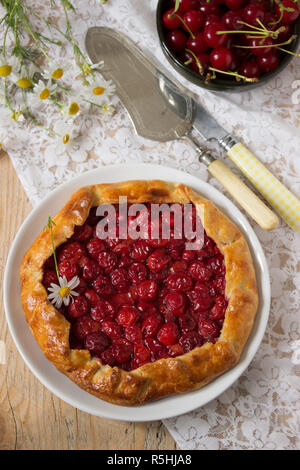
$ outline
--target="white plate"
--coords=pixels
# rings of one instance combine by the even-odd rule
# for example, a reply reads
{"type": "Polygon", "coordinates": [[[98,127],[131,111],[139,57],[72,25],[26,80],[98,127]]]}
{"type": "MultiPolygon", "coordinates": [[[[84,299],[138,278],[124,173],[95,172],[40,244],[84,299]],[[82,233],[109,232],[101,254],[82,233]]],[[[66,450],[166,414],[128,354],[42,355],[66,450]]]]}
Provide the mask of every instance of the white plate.
{"type": "Polygon", "coordinates": [[[6,267],[4,281],[4,302],[7,319],[11,334],[20,353],[25,362],[41,383],[57,396],[74,407],[96,416],[118,420],[133,421],[149,421],[170,418],[190,411],[202,406],[218,396],[236,381],[245,370],[256,353],[264,334],[268,319],[270,302],[270,285],[268,269],[262,248],[255,234],[247,220],[231,201],[210,185],[191,175],[174,169],[157,165],[133,164],[129,165],[117,165],[104,167],[83,174],[64,184],[49,194],[32,212],[23,223],[17,235],[11,248],[6,267]],[[167,398],[137,407],[124,407],[110,404],[97,398],[82,390],[60,372],[46,359],[28,328],[22,308],[20,298],[19,268],[21,260],[25,252],[46,224],[49,215],[53,216],[57,213],[75,190],[86,185],[122,181],[132,179],[160,179],[168,181],[180,182],[190,186],[217,204],[237,225],[241,229],[248,241],[255,263],[259,292],[259,306],[253,330],[242,355],[240,362],[231,370],[227,372],[200,390],[167,398]]]}

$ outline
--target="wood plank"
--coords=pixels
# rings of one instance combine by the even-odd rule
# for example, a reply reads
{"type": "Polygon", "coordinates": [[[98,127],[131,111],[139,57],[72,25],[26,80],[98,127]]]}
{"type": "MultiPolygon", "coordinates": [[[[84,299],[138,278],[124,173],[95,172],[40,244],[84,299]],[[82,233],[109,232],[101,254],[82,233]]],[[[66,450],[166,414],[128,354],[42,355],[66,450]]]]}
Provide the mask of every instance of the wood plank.
{"type": "Polygon", "coordinates": [[[22,222],[31,210],[31,206],[13,168],[8,156],[2,152],[0,156],[0,185],[1,189],[0,210],[0,296],[1,300],[0,309],[0,341],[4,341],[6,353],[6,364],[0,364],[0,449],[44,450],[49,449],[61,450],[76,449],[130,450],[139,449],[176,449],[176,444],[161,422],[143,423],[135,423],[121,422],[97,418],[80,411],[63,402],[46,389],[33,375],[22,360],[10,336],[5,318],[2,299],[3,295],[2,289],[4,269],[9,249],[16,233],[22,222]]]}

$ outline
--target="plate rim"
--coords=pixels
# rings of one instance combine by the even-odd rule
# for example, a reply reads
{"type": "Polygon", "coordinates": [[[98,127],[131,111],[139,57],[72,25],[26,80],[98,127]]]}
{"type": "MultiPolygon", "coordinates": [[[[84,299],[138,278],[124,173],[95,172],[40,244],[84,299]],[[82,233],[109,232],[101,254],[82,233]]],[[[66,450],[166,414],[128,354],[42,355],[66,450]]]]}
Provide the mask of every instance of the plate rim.
{"type": "MultiPolygon", "coordinates": [[[[3,292],[5,315],[9,330],[18,351],[26,365],[37,379],[53,394],[70,405],[86,413],[102,418],[122,421],[137,422],[146,422],[173,418],[192,411],[212,401],[234,384],[245,371],[255,356],[259,348],[265,332],[269,317],[271,295],[269,270],[263,249],[258,238],[246,217],[242,214],[239,208],[225,195],[213,186],[196,176],[176,168],[157,164],[136,162],[138,163],[107,165],[80,174],[60,185],[49,193],[36,205],[23,221],[16,234],[9,251],[4,271],[3,292]],[[260,265],[261,273],[263,277],[260,281],[263,300],[261,315],[255,336],[248,340],[246,345],[254,347],[248,358],[241,359],[233,368],[218,377],[213,381],[200,389],[180,395],[175,395],[147,404],[127,407],[110,404],[110,407],[116,408],[116,413],[104,410],[91,410],[89,406],[85,406],[79,401],[71,397],[40,375],[35,365],[31,363],[19,340],[13,320],[13,316],[10,312],[8,285],[11,271],[17,270],[13,266],[12,261],[15,255],[15,251],[22,236],[30,222],[41,207],[50,203],[59,194],[63,194],[68,187],[92,176],[97,176],[101,177],[101,173],[112,172],[117,173],[123,169],[127,171],[133,169],[133,177],[125,179],[149,179],[134,176],[134,172],[142,171],[146,167],[162,173],[166,171],[174,172],[185,178],[194,180],[196,185],[202,185],[204,192],[204,197],[209,197],[205,195],[206,190],[211,194],[213,202],[220,205],[213,200],[220,198],[229,209],[234,207],[233,221],[241,230],[246,239],[253,256],[255,263],[260,265]],[[215,393],[206,401],[195,406],[194,402],[190,406],[186,406],[181,410],[172,411],[165,406],[166,402],[180,399],[184,402],[185,397],[199,394],[220,380],[226,384],[219,393],[215,393]],[[150,408],[150,416],[145,416],[142,411],[152,404],[162,405],[162,410],[159,416],[154,416],[150,408]],[[138,410],[138,416],[130,417],[134,411],[138,410]],[[254,249],[259,251],[261,253],[254,252],[254,249]],[[252,246],[254,241],[257,246],[252,246]],[[256,344],[253,346],[254,339],[256,344]]],[[[58,371],[52,363],[46,359],[31,332],[32,339],[36,344],[41,354],[54,369],[56,373],[65,377],[62,373],[58,371]]],[[[97,399],[107,407],[107,402],[97,399]]],[[[226,213],[223,206],[221,210],[226,213]]],[[[250,337],[254,334],[252,329],[250,337]]],[[[81,389],[70,381],[75,387],[81,389]]],[[[165,182],[169,180],[162,178],[165,182]]],[[[196,190],[201,193],[201,189],[196,190]]],[[[121,181],[121,179],[114,180],[121,181]]]]}

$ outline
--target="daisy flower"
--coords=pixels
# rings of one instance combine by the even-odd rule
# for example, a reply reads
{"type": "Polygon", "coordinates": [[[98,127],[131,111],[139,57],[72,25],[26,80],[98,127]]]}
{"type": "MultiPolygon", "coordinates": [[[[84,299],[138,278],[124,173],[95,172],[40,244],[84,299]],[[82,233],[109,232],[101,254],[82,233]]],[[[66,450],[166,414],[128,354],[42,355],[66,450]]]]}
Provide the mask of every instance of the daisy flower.
{"type": "Polygon", "coordinates": [[[42,80],[38,80],[40,81],[34,86],[32,95],[31,93],[30,96],[30,100],[32,107],[39,108],[44,102],[50,98],[52,94],[56,91],[58,85],[51,83],[51,80],[48,80],[45,84],[42,80]]]}
{"type": "Polygon", "coordinates": [[[89,67],[84,68],[84,72],[87,76],[88,75],[94,70],[99,71],[103,68],[104,64],[104,61],[100,61],[100,62],[87,66],[89,67]]]}
{"type": "Polygon", "coordinates": [[[63,305],[68,306],[72,297],[80,295],[74,289],[79,285],[80,281],[78,276],[74,276],[69,283],[65,275],[63,277],[59,277],[59,285],[51,283],[51,287],[48,288],[49,292],[48,298],[55,307],[59,309],[63,305]]]}
{"type": "Polygon", "coordinates": [[[57,136],[57,141],[56,150],[58,154],[62,154],[62,153],[71,151],[74,144],[74,139],[78,136],[74,134],[76,133],[75,132],[71,122],[67,122],[62,120],[55,122],[54,127],[53,129],[57,136]]]}
{"type": "Polygon", "coordinates": [[[48,67],[43,73],[43,77],[47,79],[51,79],[58,80],[62,78],[70,67],[70,65],[68,64],[64,64],[63,66],[59,63],[55,61],[51,61],[48,63],[48,67]]]}
{"type": "Polygon", "coordinates": [[[17,58],[15,56],[11,56],[11,57],[7,59],[6,57],[0,56],[0,77],[5,78],[9,76],[10,76],[13,71],[15,72],[19,71],[21,67],[19,62],[17,58]]]}
{"type": "Polygon", "coordinates": [[[91,103],[101,106],[108,103],[111,97],[114,93],[116,88],[111,79],[107,81],[102,78],[103,77],[98,77],[97,79],[88,85],[82,88],[80,93],[81,93],[82,98],[91,103]]]}
{"type": "Polygon", "coordinates": [[[33,78],[35,74],[38,70],[36,66],[34,64],[30,64],[29,67],[26,67],[22,66],[19,72],[17,72],[13,70],[12,73],[12,78],[13,80],[20,88],[25,90],[30,88],[33,84],[33,78]]]}

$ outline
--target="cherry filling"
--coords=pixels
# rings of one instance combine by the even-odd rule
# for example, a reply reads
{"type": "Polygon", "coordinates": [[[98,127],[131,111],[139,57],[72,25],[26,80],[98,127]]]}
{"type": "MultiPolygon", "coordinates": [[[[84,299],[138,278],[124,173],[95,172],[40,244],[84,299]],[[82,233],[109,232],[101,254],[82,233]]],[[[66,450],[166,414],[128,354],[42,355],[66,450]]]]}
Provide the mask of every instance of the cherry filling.
{"type": "MultiPolygon", "coordinates": [[[[216,342],[220,334],[228,302],[225,296],[225,271],[224,258],[214,241],[204,233],[204,243],[196,250],[186,249],[186,243],[191,241],[184,237],[177,239],[174,235],[174,219],[170,220],[170,238],[127,239],[109,238],[104,240],[97,238],[96,227],[101,218],[96,216],[96,208],[92,208],[84,225],[76,227],[73,236],[56,250],[59,271],[69,281],[75,276],[79,276],[80,282],[76,289],[79,295],[73,298],[68,307],[62,306],[59,310],[71,324],[70,337],[70,348],[75,349],[86,349],[103,363],[122,368],[126,370],[132,370],[145,364],[163,358],[179,356],[207,342],[216,342]]],[[[45,262],[43,284],[46,289],[53,283],[57,283],[53,255],[45,262]]],[[[135,222],[134,217],[128,217],[128,225],[135,222]]],[[[193,206],[193,224],[197,215],[193,206]]],[[[150,215],[150,204],[146,204],[147,209],[150,215]]],[[[121,220],[117,213],[117,224],[121,220]]]]}

